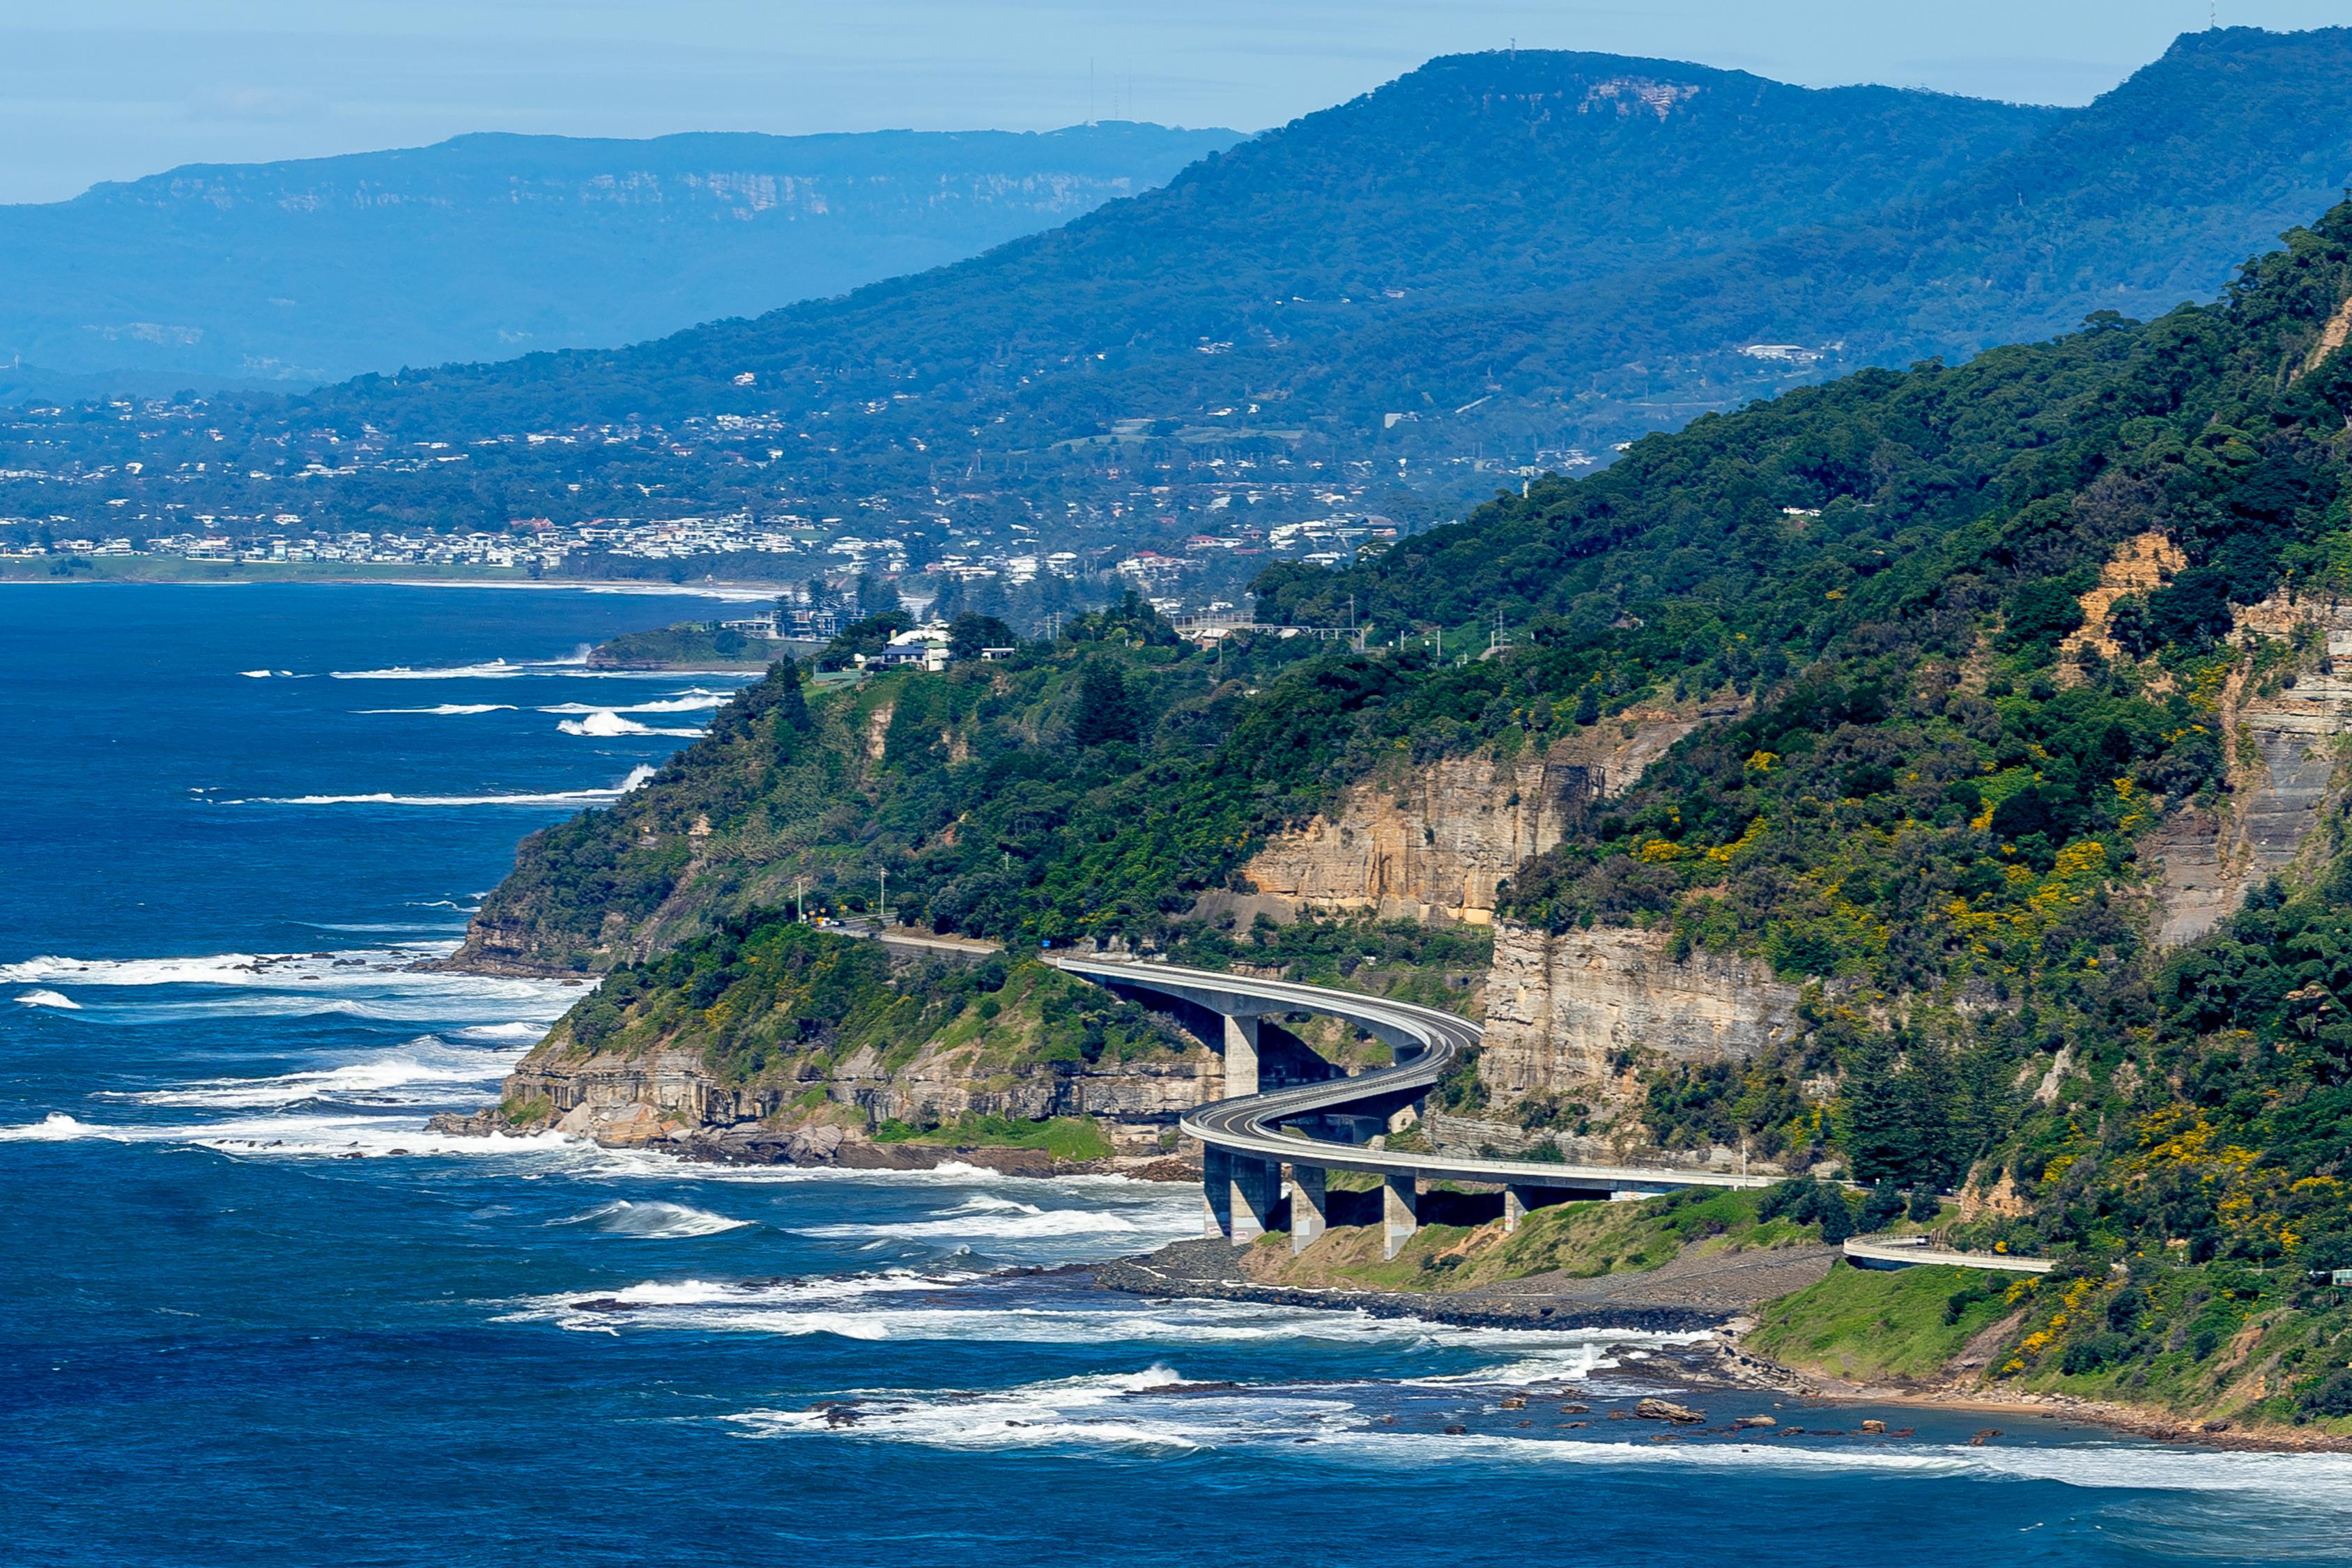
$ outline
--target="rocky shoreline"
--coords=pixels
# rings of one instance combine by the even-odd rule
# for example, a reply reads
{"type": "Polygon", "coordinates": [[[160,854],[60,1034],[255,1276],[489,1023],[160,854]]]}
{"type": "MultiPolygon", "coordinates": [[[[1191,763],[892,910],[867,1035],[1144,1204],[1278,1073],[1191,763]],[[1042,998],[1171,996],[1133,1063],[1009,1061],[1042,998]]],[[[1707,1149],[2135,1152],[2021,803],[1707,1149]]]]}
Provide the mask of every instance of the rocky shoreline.
{"type": "MultiPolygon", "coordinates": [[[[1006,1145],[877,1142],[828,1124],[786,1130],[753,1123],[719,1129],[688,1128],[626,1140],[592,1139],[604,1146],[638,1149],[698,1163],[728,1165],[779,1165],[883,1172],[932,1170],[952,1163],[1030,1178],[1110,1174],[1143,1181],[1199,1183],[1202,1170],[1197,1160],[1169,1154],[1118,1154],[1080,1161],[1058,1159],[1042,1150],[1006,1145]]],[[[497,1105],[468,1113],[444,1112],[428,1121],[427,1131],[452,1136],[486,1137],[535,1130],[509,1121],[497,1105]]]]}
{"type": "MultiPolygon", "coordinates": [[[[1311,1289],[1264,1284],[1249,1277],[1243,1251],[1219,1239],[1172,1243],[1150,1254],[1093,1266],[1093,1279],[1103,1289],[1155,1298],[1192,1297],[1353,1311],[1381,1318],[1412,1318],[1453,1326],[1519,1330],[1613,1330],[1665,1335],[1704,1334],[1707,1337],[1651,1352],[1682,1382],[1725,1391],[1746,1389],[1817,1403],[1825,1408],[1884,1405],[2065,1419],[2161,1442],[2263,1452],[2352,1452],[2352,1441],[2290,1428],[2243,1429],[2232,1424],[2055,1394],[1990,1394],[1970,1384],[1861,1384],[1753,1354],[1742,1342],[1756,1322],[1747,1309],[1723,1302],[1705,1304],[1666,1268],[1643,1275],[1612,1277],[1635,1288],[1595,1291],[1596,1281],[1544,1275],[1457,1293],[1370,1289],[1311,1289]]],[[[1771,1289],[1773,1273],[1807,1259],[1790,1259],[1751,1270],[1757,1289],[1771,1289]]],[[[1694,1269],[1683,1279],[1706,1278],[1694,1269]]]]}

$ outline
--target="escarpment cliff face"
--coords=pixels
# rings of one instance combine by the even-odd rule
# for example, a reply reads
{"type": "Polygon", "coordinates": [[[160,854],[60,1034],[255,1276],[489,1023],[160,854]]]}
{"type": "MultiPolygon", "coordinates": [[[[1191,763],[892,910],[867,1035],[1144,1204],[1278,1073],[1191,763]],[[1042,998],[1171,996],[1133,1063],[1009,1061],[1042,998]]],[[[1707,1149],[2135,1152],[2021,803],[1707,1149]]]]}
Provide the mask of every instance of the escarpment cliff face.
{"type": "Polygon", "coordinates": [[[1277,836],[1246,863],[1243,873],[1260,896],[1279,900],[1292,910],[1368,911],[1384,919],[1445,920],[1484,924],[1493,921],[1497,889],[1520,862],[1556,846],[1584,803],[1620,795],[1655,759],[1704,721],[1733,715],[1738,706],[1727,703],[1688,710],[1643,709],[1563,739],[1540,753],[1502,760],[1484,755],[1444,758],[1395,777],[1350,785],[1336,808],[1277,836]]]}
{"type": "Polygon", "coordinates": [[[1696,951],[1680,961],[1671,957],[1666,932],[1601,927],[1551,933],[1506,921],[1496,928],[1494,967],[1486,990],[1486,1041],[1478,1068],[1491,1097],[1505,1105],[1538,1094],[1579,1099],[1598,1109],[1627,1103],[1638,1093],[1638,1077],[1627,1070],[1628,1061],[1654,1065],[1661,1059],[1687,1063],[1750,1057],[1794,1028],[1800,988],[1776,979],[1760,961],[1696,951]]]}
{"type": "Polygon", "coordinates": [[[871,1130],[892,1121],[920,1127],[985,1116],[1031,1122],[1055,1117],[1092,1117],[1116,1152],[1152,1152],[1180,1114],[1222,1094],[1222,1059],[1202,1047],[1126,1062],[1035,1062],[984,1064],[935,1038],[901,1062],[869,1046],[856,1050],[812,1081],[730,1081],[698,1051],[680,1049],[579,1053],[559,1039],[532,1052],[504,1082],[501,1101],[507,1111],[612,1147],[652,1147],[731,1160],[877,1168],[919,1168],[937,1162],[942,1146],[877,1142],[871,1130]]]}
{"type": "Polygon", "coordinates": [[[2342,738],[2352,731],[2352,605],[2298,602],[2281,597],[2241,614],[2241,637],[2303,643],[2308,651],[2289,664],[2255,674],[2258,655],[2250,654],[2224,689],[2220,716],[2231,765],[2231,792],[2211,808],[2184,807],[2162,826],[2154,841],[2162,876],[2158,939],[2176,945],[2196,941],[2242,905],[2248,890],[2298,866],[2317,839],[2330,803],[2341,795],[2342,738]]]}

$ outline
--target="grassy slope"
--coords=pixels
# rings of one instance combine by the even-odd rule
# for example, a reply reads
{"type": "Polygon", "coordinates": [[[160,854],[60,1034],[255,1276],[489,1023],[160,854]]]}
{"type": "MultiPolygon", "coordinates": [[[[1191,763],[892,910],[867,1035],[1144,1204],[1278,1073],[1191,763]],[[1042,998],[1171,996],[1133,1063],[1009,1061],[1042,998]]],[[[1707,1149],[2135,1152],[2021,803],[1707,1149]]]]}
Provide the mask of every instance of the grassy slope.
{"type": "Polygon", "coordinates": [[[1881,1272],[1840,1266],[1819,1284],[1769,1304],[1748,1344],[1773,1359],[1855,1381],[1937,1377],[1975,1334],[2015,1310],[2012,1294],[2021,1299],[2031,1292],[2016,1278],[1963,1268],[1924,1267],[1881,1272]]]}
{"type": "MultiPolygon", "coordinates": [[[[1269,1282],[1306,1286],[1452,1291],[1557,1271],[1578,1279],[1654,1269],[1687,1252],[1705,1256],[1818,1242],[1819,1226],[1757,1217],[1761,1195],[1753,1193],[1680,1194],[1633,1203],[1572,1203],[1537,1210],[1507,1237],[1497,1220],[1480,1226],[1423,1225],[1395,1259],[1382,1260],[1378,1226],[1339,1227],[1299,1257],[1260,1259],[1253,1270],[1269,1282]]],[[[1287,1249],[1287,1236],[1275,1236],[1266,1244],[1287,1249]]]]}
{"type": "Polygon", "coordinates": [[[2141,1258],[2126,1271],[2021,1279],[1970,1269],[1924,1267],[1885,1273],[1837,1267],[1820,1284],[1770,1304],[1748,1344],[1766,1356],[1798,1368],[1855,1381],[1962,1383],[1979,1368],[1951,1364],[1969,1341],[1986,1331],[1980,1394],[2046,1394],[2098,1401],[2189,1421],[2219,1421],[2255,1434],[2352,1436],[2352,1377],[2341,1370],[2352,1347],[2352,1306],[2343,1291],[2314,1287],[2297,1272],[2263,1273],[2232,1263],[2183,1267],[2141,1258]],[[2297,1389],[2328,1368],[2346,1396],[2317,1405],[2297,1389]]]}

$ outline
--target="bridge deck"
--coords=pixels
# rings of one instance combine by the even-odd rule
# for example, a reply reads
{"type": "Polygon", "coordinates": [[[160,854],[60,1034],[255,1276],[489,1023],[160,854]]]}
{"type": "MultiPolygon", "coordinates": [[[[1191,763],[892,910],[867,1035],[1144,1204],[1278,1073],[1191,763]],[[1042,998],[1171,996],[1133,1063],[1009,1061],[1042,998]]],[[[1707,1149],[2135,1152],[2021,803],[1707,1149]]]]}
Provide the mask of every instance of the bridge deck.
{"type": "Polygon", "coordinates": [[[1323,1114],[1347,1115],[1351,1109],[1402,1103],[1427,1090],[1459,1055],[1483,1039],[1482,1026],[1439,1010],[1355,992],[1132,960],[1062,956],[1049,960],[1069,973],[1100,983],[1202,1001],[1212,994],[1268,1005],[1255,1010],[1297,1010],[1342,1016],[1398,1046],[1397,1065],[1349,1077],[1215,1101],[1181,1119],[1182,1129],[1213,1151],[1253,1159],[1403,1178],[1607,1193],[1665,1191],[1691,1187],[1751,1189],[1770,1186],[1781,1177],[1682,1168],[1584,1165],[1381,1150],[1311,1136],[1280,1123],[1323,1114]]]}

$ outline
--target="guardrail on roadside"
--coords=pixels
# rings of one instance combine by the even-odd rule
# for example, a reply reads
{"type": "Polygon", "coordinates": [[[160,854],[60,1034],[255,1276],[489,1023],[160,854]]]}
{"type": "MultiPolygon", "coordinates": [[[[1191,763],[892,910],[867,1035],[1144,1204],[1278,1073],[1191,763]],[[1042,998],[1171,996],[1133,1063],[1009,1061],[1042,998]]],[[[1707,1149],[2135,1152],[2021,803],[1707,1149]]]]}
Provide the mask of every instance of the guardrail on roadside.
{"type": "Polygon", "coordinates": [[[1865,1268],[1893,1269],[1925,1265],[1949,1266],[2034,1275],[2047,1274],[2054,1266],[2053,1260],[1998,1253],[1966,1252],[1935,1247],[1927,1237],[1864,1237],[1846,1239],[1841,1248],[1848,1262],[1865,1268]]]}

